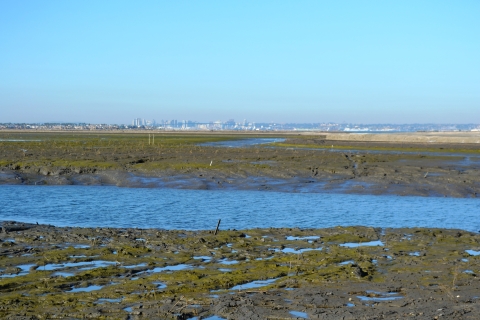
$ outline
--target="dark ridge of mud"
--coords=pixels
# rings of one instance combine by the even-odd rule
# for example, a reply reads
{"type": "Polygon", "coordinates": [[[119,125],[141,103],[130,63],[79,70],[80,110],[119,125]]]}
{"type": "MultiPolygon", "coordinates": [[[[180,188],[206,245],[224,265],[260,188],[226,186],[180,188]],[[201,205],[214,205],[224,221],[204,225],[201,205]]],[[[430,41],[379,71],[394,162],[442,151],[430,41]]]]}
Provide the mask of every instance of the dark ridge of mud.
{"type": "Polygon", "coordinates": [[[121,228],[95,228],[61,227],[5,221],[0,226],[0,319],[89,318],[114,319],[177,319],[204,318],[214,315],[227,319],[377,319],[393,319],[411,317],[419,319],[476,319],[480,311],[479,280],[480,234],[460,230],[423,228],[403,228],[339,227],[323,229],[273,228],[241,230],[202,231],[121,228]]]}

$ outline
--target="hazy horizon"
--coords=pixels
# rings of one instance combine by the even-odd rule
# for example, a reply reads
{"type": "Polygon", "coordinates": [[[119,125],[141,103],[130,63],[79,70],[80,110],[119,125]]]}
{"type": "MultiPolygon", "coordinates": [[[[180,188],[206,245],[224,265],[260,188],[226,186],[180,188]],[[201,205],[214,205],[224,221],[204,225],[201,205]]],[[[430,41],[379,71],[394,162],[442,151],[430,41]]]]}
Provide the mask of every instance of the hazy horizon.
{"type": "Polygon", "coordinates": [[[314,1],[292,2],[261,1],[230,2],[212,1],[201,2],[125,1],[45,1],[2,2],[0,8],[0,123],[83,122],[87,123],[128,124],[135,118],[163,120],[225,121],[232,118],[238,121],[246,119],[252,122],[303,123],[411,124],[415,123],[452,124],[480,123],[480,18],[480,2],[471,0],[459,2],[438,1],[366,2],[347,1],[332,3],[314,1]]]}

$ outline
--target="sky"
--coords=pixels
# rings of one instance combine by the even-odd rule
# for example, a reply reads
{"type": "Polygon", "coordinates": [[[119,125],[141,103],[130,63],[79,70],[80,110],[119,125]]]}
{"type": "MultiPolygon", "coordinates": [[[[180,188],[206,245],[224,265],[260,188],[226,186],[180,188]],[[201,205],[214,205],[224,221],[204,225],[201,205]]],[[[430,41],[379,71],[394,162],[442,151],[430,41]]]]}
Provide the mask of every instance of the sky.
{"type": "Polygon", "coordinates": [[[62,0],[24,1],[0,1],[0,122],[74,122],[130,124],[133,118],[168,120],[225,121],[232,118],[238,121],[289,123],[345,122],[354,123],[480,123],[480,0],[448,1],[374,1],[247,1],[120,1],[66,1],[62,0]]]}

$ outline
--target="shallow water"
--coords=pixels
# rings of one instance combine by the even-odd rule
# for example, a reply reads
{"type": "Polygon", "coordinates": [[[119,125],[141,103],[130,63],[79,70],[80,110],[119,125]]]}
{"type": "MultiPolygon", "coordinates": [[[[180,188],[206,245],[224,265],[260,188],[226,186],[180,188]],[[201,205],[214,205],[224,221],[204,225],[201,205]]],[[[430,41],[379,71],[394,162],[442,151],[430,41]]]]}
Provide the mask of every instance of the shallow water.
{"type": "Polygon", "coordinates": [[[364,246],[384,246],[383,242],[379,241],[371,241],[369,242],[364,242],[352,243],[348,243],[340,244],[340,246],[352,248],[364,246]]]}
{"type": "Polygon", "coordinates": [[[101,289],[105,286],[93,285],[91,285],[87,287],[75,288],[72,289],[72,290],[66,292],[87,292],[96,291],[101,289]]]}
{"type": "Polygon", "coordinates": [[[234,148],[245,147],[249,147],[257,145],[266,144],[285,141],[285,139],[281,138],[249,138],[251,139],[246,139],[226,141],[211,142],[199,144],[199,146],[223,147],[230,147],[234,148]]]}
{"type": "Polygon", "coordinates": [[[277,278],[273,279],[263,280],[257,280],[247,283],[241,285],[237,285],[229,289],[232,290],[241,290],[258,288],[270,285],[271,284],[277,280],[279,279],[277,278]]]}
{"type": "Polygon", "coordinates": [[[0,190],[0,219],[26,222],[52,224],[56,226],[107,227],[128,227],[195,230],[214,229],[221,218],[220,229],[240,229],[278,227],[322,228],[340,225],[344,226],[359,225],[382,227],[422,227],[457,228],[476,232],[480,230],[480,221],[477,216],[480,211],[480,200],[473,198],[408,197],[384,195],[380,196],[347,194],[291,193],[233,190],[139,189],[135,188],[121,188],[113,186],[45,186],[1,185],[0,190]]]}
{"type": "Polygon", "coordinates": [[[367,294],[369,294],[369,296],[356,296],[362,301],[372,301],[376,302],[385,301],[391,301],[401,299],[404,297],[395,292],[381,292],[367,291],[367,294]]]}

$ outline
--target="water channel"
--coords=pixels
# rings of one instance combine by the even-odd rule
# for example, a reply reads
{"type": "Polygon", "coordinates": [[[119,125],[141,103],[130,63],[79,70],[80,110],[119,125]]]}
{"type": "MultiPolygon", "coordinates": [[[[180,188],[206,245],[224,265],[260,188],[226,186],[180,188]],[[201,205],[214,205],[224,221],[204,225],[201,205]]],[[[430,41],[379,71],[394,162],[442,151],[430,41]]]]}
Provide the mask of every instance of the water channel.
{"type": "Polygon", "coordinates": [[[107,227],[126,227],[197,230],[204,229],[214,229],[218,219],[222,219],[221,228],[240,229],[278,227],[325,228],[323,227],[358,225],[382,227],[422,227],[455,228],[478,232],[480,228],[480,200],[473,198],[413,197],[342,194],[270,192],[234,190],[194,190],[159,188],[122,188],[114,186],[46,186],[2,185],[0,189],[0,220],[12,220],[26,222],[52,224],[56,226],[107,227]]]}

